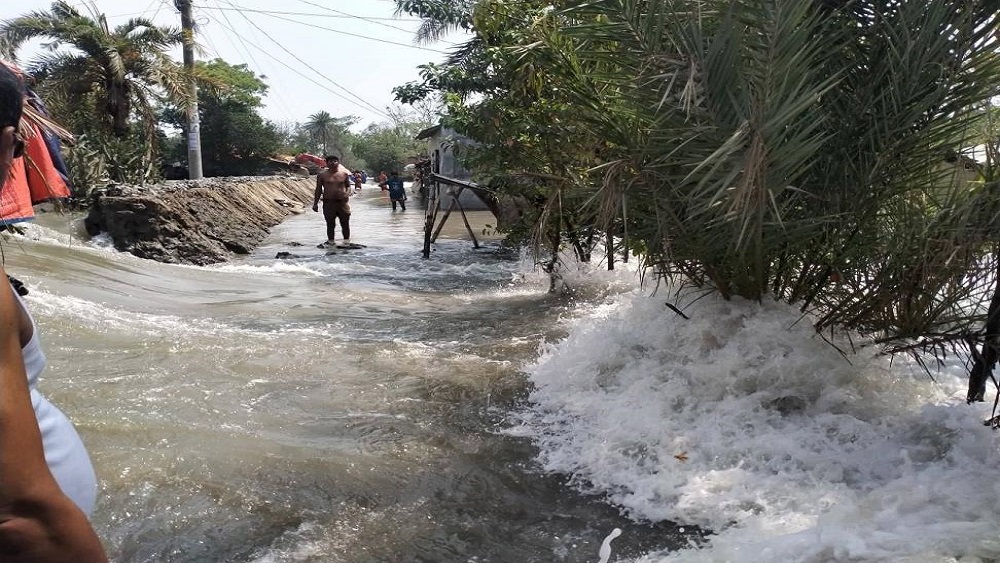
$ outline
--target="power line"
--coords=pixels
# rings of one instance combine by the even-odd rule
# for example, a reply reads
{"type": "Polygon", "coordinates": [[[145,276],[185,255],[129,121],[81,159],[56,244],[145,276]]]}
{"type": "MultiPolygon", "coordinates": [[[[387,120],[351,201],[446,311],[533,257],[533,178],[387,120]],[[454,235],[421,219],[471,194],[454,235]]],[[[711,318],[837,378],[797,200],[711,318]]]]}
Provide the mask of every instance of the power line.
{"type": "MultiPolygon", "coordinates": [[[[223,58],[220,51],[214,44],[214,43],[209,35],[205,33],[200,33],[201,36],[214,54],[216,58],[221,59],[223,58]]],[[[200,21],[199,26],[200,28],[200,21]]]]}
{"type": "Polygon", "coordinates": [[[409,30],[393,25],[383,23],[372,18],[350,14],[336,9],[323,6],[307,0],[298,0],[302,3],[342,15],[344,16],[358,19],[379,25],[406,32],[411,32],[409,30]]]}
{"type": "Polygon", "coordinates": [[[150,21],[155,21],[155,20],[158,15],[160,11],[167,2],[167,0],[160,0],[160,3],[153,15],[150,19],[150,21]]]}
{"type": "MultiPolygon", "coordinates": [[[[441,54],[447,54],[446,51],[393,41],[380,38],[375,38],[327,27],[321,26],[268,13],[262,12],[266,16],[306,26],[333,32],[340,34],[372,41],[396,45],[409,48],[433,52],[441,54]]],[[[227,2],[239,11],[244,11],[231,2],[227,2]]]]}
{"type": "Polygon", "coordinates": [[[154,5],[158,0],[151,0],[149,4],[147,5],[146,9],[141,12],[143,16],[151,10],[154,5]]]}
{"type": "MultiPolygon", "coordinates": [[[[331,89],[327,85],[317,81],[312,77],[292,67],[266,50],[256,45],[251,43],[253,47],[269,57],[273,59],[281,65],[309,81],[341,99],[356,106],[361,107],[367,111],[372,111],[378,115],[385,118],[391,117],[381,110],[379,110],[370,104],[363,105],[356,102],[331,89]]],[[[239,37],[241,36],[234,29],[230,28],[223,24],[218,20],[214,20],[218,23],[239,37]]],[[[338,85],[339,88],[344,88],[338,85]]]]}
{"type": "MultiPolygon", "coordinates": [[[[263,70],[264,66],[259,63],[247,47],[246,43],[240,35],[236,34],[239,41],[243,46],[243,51],[259,72],[263,70]]],[[[274,92],[277,99],[279,107],[286,117],[292,120],[294,119],[288,109],[289,105],[280,94],[276,88],[274,92]]],[[[223,16],[231,27],[236,28],[229,19],[227,15],[223,12],[223,16]]],[[[236,44],[226,35],[227,41],[238,51],[236,44]]],[[[207,13],[205,17],[210,17],[207,13]]],[[[223,58],[220,54],[219,59],[223,58]]],[[[216,4],[218,5],[218,0],[216,0],[216,4]]],[[[225,28],[223,32],[225,35],[225,28]]],[[[215,20],[217,23],[221,23],[215,20]]]]}
{"type": "MultiPolygon", "coordinates": [[[[348,18],[361,19],[377,24],[381,21],[410,22],[419,22],[423,20],[412,18],[399,18],[369,17],[359,16],[343,12],[332,14],[309,12],[303,12],[241,8],[203,7],[203,9],[257,13],[272,15],[304,16],[309,17],[332,18],[344,19],[348,18]]],[[[410,31],[403,28],[389,26],[404,31],[410,31]]]]}
{"type": "MultiPolygon", "coordinates": [[[[259,26],[245,14],[241,14],[244,18],[244,19],[286,53],[297,59],[298,57],[259,26]]],[[[355,94],[348,89],[333,81],[333,85],[342,90],[349,95],[366,105],[375,112],[381,112],[380,109],[355,94]]],[[[229,0],[225,0],[228,5],[236,6],[229,0]]]]}

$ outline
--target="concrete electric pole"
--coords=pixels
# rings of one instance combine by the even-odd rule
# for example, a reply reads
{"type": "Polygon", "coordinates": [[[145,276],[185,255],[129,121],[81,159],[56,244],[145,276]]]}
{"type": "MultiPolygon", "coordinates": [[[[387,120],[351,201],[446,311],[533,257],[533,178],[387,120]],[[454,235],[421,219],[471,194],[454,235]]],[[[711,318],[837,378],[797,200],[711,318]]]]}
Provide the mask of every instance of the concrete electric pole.
{"type": "Polygon", "coordinates": [[[202,168],[202,160],[200,138],[200,124],[198,108],[198,97],[196,81],[193,77],[194,65],[194,24],[191,12],[192,8],[192,0],[175,0],[175,6],[180,11],[182,28],[184,33],[183,54],[183,63],[188,72],[192,74],[189,85],[191,101],[187,111],[188,133],[187,143],[188,151],[188,167],[190,179],[199,179],[203,177],[202,168]]]}

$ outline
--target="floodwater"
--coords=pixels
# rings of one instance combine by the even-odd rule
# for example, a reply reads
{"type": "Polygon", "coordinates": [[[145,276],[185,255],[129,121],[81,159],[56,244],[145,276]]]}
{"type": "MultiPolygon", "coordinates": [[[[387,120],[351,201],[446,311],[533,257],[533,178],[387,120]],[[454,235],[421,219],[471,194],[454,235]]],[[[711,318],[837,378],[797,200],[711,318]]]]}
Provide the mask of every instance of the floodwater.
{"type": "Polygon", "coordinates": [[[601,542],[616,526],[628,532],[614,542],[617,558],[684,543],[672,526],[634,523],[598,498],[583,496],[566,486],[566,477],[541,473],[532,441],[503,432],[530,389],[521,367],[536,360],[542,343],[561,337],[580,314],[614,290],[597,284],[568,297],[548,293],[548,280],[518,255],[500,249],[484,211],[469,214],[482,248],[474,249],[460,217],[453,214],[428,260],[421,258],[423,215],[414,197],[408,211],[393,213],[377,188],[369,186],[353,201],[352,240],[365,248],[329,255],[315,246],[325,238],[322,215],[310,212],[287,219],[254,254],[210,267],[168,265],[142,260],[75,237],[80,217],[46,214],[22,236],[3,240],[6,269],[30,287],[29,305],[39,324],[50,363],[40,388],[76,422],[90,451],[102,485],[94,523],[115,562],[597,562],[601,542]],[[277,252],[291,252],[295,257],[278,261],[277,252]]]}

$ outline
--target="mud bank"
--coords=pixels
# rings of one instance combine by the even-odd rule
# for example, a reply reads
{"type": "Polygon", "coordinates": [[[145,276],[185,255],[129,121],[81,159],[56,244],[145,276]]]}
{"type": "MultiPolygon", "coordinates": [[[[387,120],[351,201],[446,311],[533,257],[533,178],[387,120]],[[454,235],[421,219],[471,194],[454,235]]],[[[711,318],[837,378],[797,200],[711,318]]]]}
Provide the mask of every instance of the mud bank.
{"type": "Polygon", "coordinates": [[[271,228],[289,216],[303,212],[311,205],[315,183],[313,178],[275,176],[270,177],[212,178],[194,181],[171,181],[146,187],[116,186],[95,192],[85,224],[89,235],[107,233],[118,250],[161,262],[203,265],[225,261],[235,254],[246,254],[262,242],[271,228]]]}

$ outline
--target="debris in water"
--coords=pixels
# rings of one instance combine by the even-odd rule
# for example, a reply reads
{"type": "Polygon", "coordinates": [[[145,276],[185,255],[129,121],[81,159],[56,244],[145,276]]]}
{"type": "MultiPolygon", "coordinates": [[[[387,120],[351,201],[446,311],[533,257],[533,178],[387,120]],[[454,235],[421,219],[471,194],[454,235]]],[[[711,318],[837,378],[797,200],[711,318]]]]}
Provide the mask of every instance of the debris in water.
{"type": "Polygon", "coordinates": [[[598,563],[608,563],[611,555],[611,542],[623,532],[618,528],[614,528],[610,534],[604,539],[599,550],[600,559],[598,563]]]}

